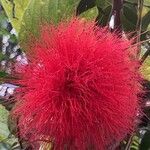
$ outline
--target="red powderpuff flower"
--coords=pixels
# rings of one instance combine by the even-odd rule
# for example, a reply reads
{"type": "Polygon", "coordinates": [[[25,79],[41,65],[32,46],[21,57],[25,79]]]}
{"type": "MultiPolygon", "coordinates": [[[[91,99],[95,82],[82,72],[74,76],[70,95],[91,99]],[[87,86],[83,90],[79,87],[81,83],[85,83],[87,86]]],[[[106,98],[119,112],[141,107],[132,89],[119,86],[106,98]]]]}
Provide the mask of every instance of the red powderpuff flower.
{"type": "MultiPolygon", "coordinates": [[[[54,149],[59,150],[63,149],[74,150],[76,149],[81,150],[93,149],[98,150],[104,150],[117,143],[122,140],[125,136],[133,131],[136,125],[137,115],[139,108],[138,99],[138,95],[140,91],[139,80],[139,75],[137,71],[137,61],[133,58],[129,52],[129,48],[131,45],[131,41],[120,38],[116,35],[109,32],[105,29],[95,27],[94,23],[84,22],[74,18],[70,23],[62,23],[56,27],[49,25],[42,26],[40,33],[40,37],[33,42],[30,42],[30,52],[27,54],[29,62],[24,74],[22,72],[21,79],[17,82],[22,85],[20,98],[19,98],[18,103],[13,113],[19,118],[19,124],[21,135],[31,141],[40,140],[49,141],[53,143],[54,149]]],[[[132,52],[135,49],[130,49],[132,52]]]]}

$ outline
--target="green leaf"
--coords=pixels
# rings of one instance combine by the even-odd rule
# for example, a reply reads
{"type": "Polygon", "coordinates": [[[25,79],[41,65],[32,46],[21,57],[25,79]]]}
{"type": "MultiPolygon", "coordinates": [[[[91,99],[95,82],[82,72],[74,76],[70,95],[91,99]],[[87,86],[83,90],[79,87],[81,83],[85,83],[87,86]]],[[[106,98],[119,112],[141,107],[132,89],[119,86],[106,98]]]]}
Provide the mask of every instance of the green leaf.
{"type": "Polygon", "coordinates": [[[17,32],[18,34],[19,32],[21,27],[22,21],[22,19],[26,10],[28,7],[28,6],[32,0],[0,0],[1,3],[8,17],[11,22],[12,25],[17,32]]]}
{"type": "MultiPolygon", "coordinates": [[[[1,60],[6,59],[6,55],[5,55],[0,52],[0,61],[3,61],[1,60]]],[[[1,76],[1,70],[0,72],[0,78],[1,76]]]]}
{"type": "Polygon", "coordinates": [[[12,149],[9,147],[14,147],[12,146],[17,144],[18,143],[19,145],[18,140],[15,136],[11,134],[9,129],[8,126],[8,118],[10,118],[9,116],[9,112],[6,110],[4,106],[0,105],[0,141],[1,145],[0,146],[0,150],[4,148],[4,147],[8,147],[9,150],[12,149]]]}
{"type": "Polygon", "coordinates": [[[135,6],[133,5],[124,4],[123,13],[124,15],[127,19],[129,21],[136,26],[138,16],[137,15],[137,10],[135,6]]]}
{"type": "Polygon", "coordinates": [[[104,9],[110,5],[112,5],[112,1],[110,0],[96,0],[96,4],[98,8],[104,9]]]}
{"type": "Polygon", "coordinates": [[[147,131],[142,139],[140,146],[140,149],[138,150],[150,150],[150,131],[147,131]]]}
{"type": "Polygon", "coordinates": [[[140,138],[138,136],[134,136],[132,140],[132,144],[131,145],[130,150],[139,150],[139,148],[140,138]]]}
{"type": "Polygon", "coordinates": [[[136,30],[136,26],[137,16],[135,12],[135,11],[136,10],[131,7],[129,7],[125,5],[124,8],[124,10],[122,16],[121,16],[123,27],[124,30],[130,32],[128,31],[132,32],[130,31],[135,31],[136,30]]]}
{"type": "Polygon", "coordinates": [[[3,28],[4,26],[4,22],[6,22],[7,18],[3,10],[2,12],[1,10],[0,15],[0,28],[3,28]]]}
{"type": "Polygon", "coordinates": [[[150,7],[150,0],[144,0],[144,5],[150,7]]]}
{"type": "Polygon", "coordinates": [[[96,19],[97,24],[101,26],[106,26],[107,25],[110,14],[112,7],[110,4],[109,6],[108,6],[104,9],[100,9],[102,8],[98,7],[99,13],[96,19]]]}
{"type": "MultiPolygon", "coordinates": [[[[132,4],[136,4],[137,6],[138,1],[136,0],[125,0],[125,2],[128,2],[132,4]]],[[[150,1],[148,0],[144,0],[144,6],[149,7],[150,7],[150,1]]]]}
{"type": "Polygon", "coordinates": [[[8,144],[4,142],[0,142],[0,150],[10,150],[11,148],[9,144],[8,146],[8,144]]]}
{"type": "MultiPolygon", "coordinates": [[[[27,41],[30,35],[32,34],[37,36],[38,35],[39,25],[43,23],[44,22],[50,22],[56,24],[62,20],[66,20],[73,16],[74,16],[75,11],[79,0],[32,0],[30,3],[30,4],[24,15],[20,32],[19,37],[22,44],[27,41]]],[[[22,46],[24,47],[23,44],[22,46]]]]}
{"type": "Polygon", "coordinates": [[[0,71],[0,78],[4,78],[5,77],[9,75],[5,72],[3,71],[0,71]]]}
{"type": "Polygon", "coordinates": [[[79,15],[84,12],[94,7],[95,5],[96,7],[96,0],[81,0],[78,6],[76,11],[76,15],[79,15]]]}
{"type": "Polygon", "coordinates": [[[96,4],[98,9],[98,15],[96,19],[97,25],[104,26],[106,26],[108,22],[112,8],[112,1],[110,0],[96,0],[96,4]]]}
{"type": "Polygon", "coordinates": [[[150,81],[150,56],[148,56],[148,57],[145,61],[141,68],[141,72],[146,80],[150,81]]]}
{"type": "Polygon", "coordinates": [[[0,105],[0,140],[2,140],[8,137],[10,133],[8,128],[7,123],[9,113],[8,112],[5,108],[4,106],[0,105]]]}
{"type": "Polygon", "coordinates": [[[0,36],[6,35],[10,35],[10,33],[5,29],[1,28],[0,31],[0,36]]]}
{"type": "Polygon", "coordinates": [[[80,15],[80,18],[88,20],[93,20],[93,17],[95,19],[98,13],[98,9],[95,7],[86,11],[80,15]]]}
{"type": "Polygon", "coordinates": [[[146,13],[142,20],[142,30],[147,30],[147,29],[150,24],[150,11],[146,13]]]}

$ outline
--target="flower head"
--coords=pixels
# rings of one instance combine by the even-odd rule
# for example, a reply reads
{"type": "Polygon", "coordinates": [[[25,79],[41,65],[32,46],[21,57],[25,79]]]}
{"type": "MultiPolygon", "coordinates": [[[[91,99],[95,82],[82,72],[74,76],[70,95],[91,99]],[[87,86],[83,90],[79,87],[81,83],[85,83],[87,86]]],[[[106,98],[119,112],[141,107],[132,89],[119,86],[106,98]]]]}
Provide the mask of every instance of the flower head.
{"type": "Polygon", "coordinates": [[[30,44],[30,49],[27,55],[29,62],[21,76],[21,80],[17,82],[22,85],[20,99],[19,97],[18,104],[13,113],[19,117],[19,124],[22,136],[31,140],[44,140],[52,142],[55,149],[61,150],[66,149],[74,150],[75,149],[84,150],[92,148],[97,150],[108,149],[109,145],[116,143],[123,139],[128,133],[131,133],[136,125],[137,113],[139,108],[138,103],[138,95],[140,91],[139,80],[139,75],[136,68],[137,66],[137,62],[131,55],[129,48],[132,42],[122,38],[120,38],[116,35],[111,33],[105,29],[95,27],[94,23],[82,22],[78,19],[74,19],[68,23],[62,23],[56,27],[49,25],[42,25],[40,32],[40,37],[30,44]]]}

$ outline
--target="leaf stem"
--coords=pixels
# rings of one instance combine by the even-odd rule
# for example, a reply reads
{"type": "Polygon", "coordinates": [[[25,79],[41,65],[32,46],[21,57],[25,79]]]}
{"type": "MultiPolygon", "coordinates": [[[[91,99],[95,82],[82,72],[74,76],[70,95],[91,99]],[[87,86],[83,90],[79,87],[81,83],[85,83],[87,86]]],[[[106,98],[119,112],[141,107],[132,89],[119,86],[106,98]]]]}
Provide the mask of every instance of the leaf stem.
{"type": "Polygon", "coordinates": [[[138,13],[138,18],[136,27],[137,33],[137,38],[136,42],[140,44],[137,45],[137,58],[139,58],[141,50],[141,46],[140,42],[141,38],[140,38],[142,27],[142,12],[143,8],[144,0],[138,0],[138,10],[137,15],[138,13]]]}

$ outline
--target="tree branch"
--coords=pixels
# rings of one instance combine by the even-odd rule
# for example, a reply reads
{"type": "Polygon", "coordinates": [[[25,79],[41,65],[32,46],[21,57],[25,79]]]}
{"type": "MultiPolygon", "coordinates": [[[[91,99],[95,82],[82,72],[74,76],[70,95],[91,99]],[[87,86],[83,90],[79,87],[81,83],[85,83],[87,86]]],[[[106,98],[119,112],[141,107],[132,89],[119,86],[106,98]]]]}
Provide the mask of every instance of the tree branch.
{"type": "Polygon", "coordinates": [[[111,31],[116,31],[116,30],[120,32],[121,34],[122,30],[121,16],[121,12],[123,7],[123,1],[125,0],[113,0],[113,2],[112,11],[110,16],[109,27],[111,31]]]}

